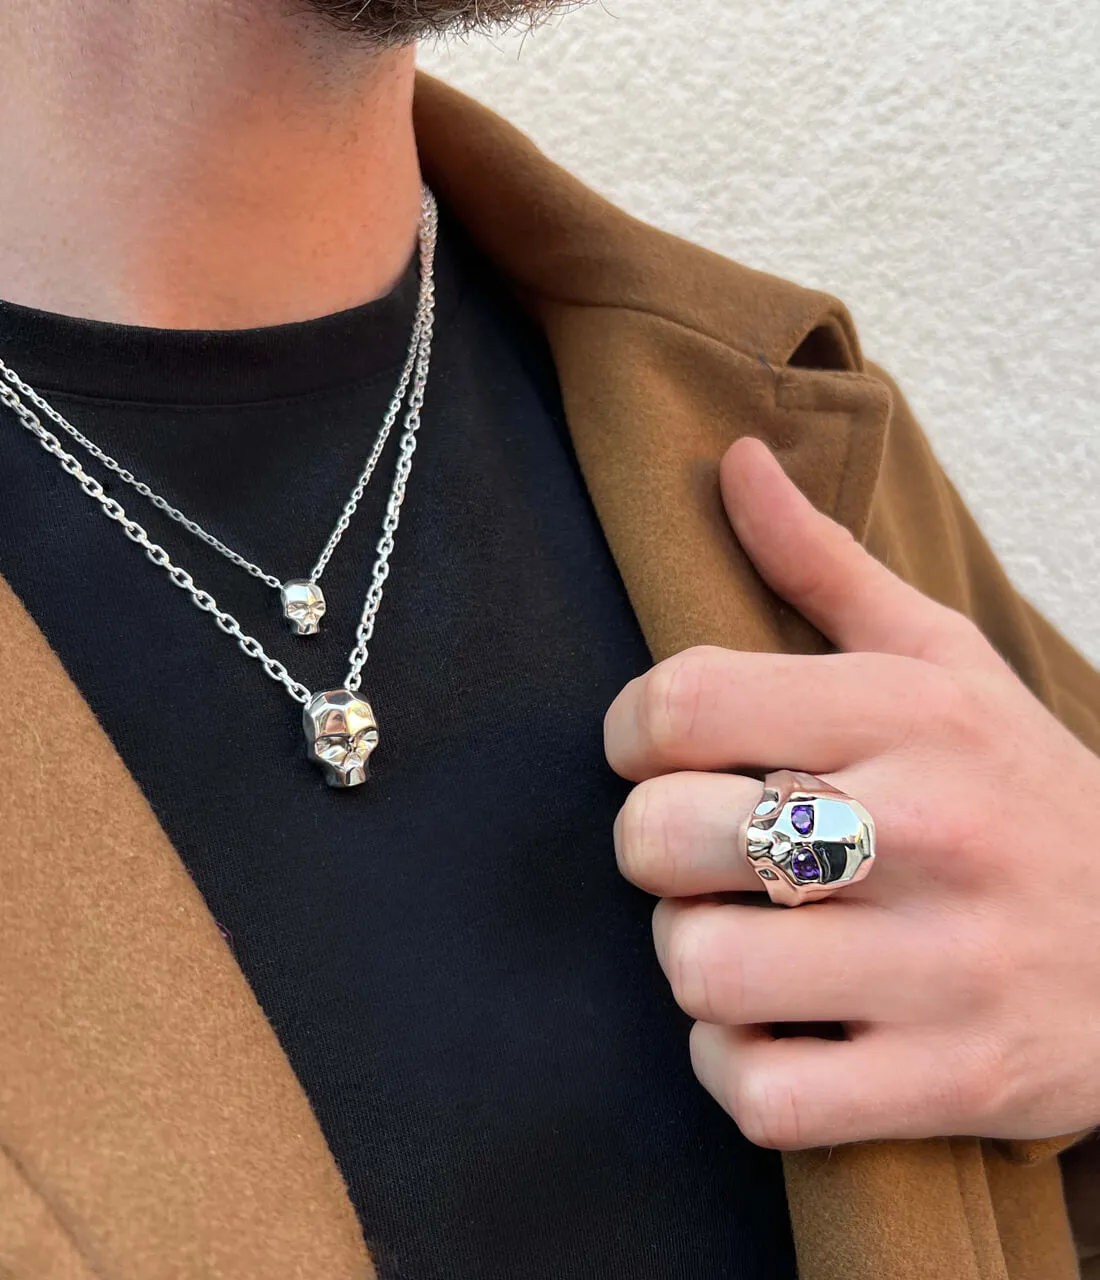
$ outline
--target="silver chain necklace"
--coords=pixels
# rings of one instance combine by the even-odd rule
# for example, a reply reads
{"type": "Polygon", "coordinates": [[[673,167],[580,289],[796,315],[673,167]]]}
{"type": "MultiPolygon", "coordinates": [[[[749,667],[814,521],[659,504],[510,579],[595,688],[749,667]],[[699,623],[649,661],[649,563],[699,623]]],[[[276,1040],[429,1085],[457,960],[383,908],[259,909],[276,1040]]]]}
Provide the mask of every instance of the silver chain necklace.
{"type": "MultiPolygon", "coordinates": [[[[434,257],[439,215],[433,196],[425,187],[420,248],[421,302],[414,327],[415,344],[400,402],[386,414],[392,428],[411,382],[393,483],[388,498],[370,584],[363,606],[345,680],[342,688],[314,693],[292,677],[286,666],[266,653],[259,641],[244,632],[237,621],[150,537],[82,466],[22,400],[16,386],[56,423],[61,416],[3,365],[0,398],[47,453],[51,454],[109,519],[120,525],[126,537],[141,547],[152,564],[165,570],[173,584],[186,592],[194,606],[213,616],[216,627],[235,639],[242,653],[260,662],[267,675],[284,687],[289,696],[304,707],[302,720],[309,758],[321,767],[330,786],[348,789],[366,781],[369,758],[379,743],[378,724],[369,702],[358,696],[384,588],[414,454],[430,364],[435,312],[434,257]]],[[[378,442],[318,564],[323,568],[347,526],[382,450],[378,442]]],[[[127,482],[144,492],[132,478],[127,482]]]]}
{"type": "Polygon", "coordinates": [[[357,509],[405,401],[414,374],[429,305],[438,217],[433,196],[424,188],[419,229],[420,277],[419,294],[405,362],[373,447],[336,524],[308,577],[282,580],[247,559],[181,511],[88,438],[0,359],[0,376],[105,467],[169,517],[241,569],[280,593],[283,616],[295,636],[317,635],[328,606],[320,585],[320,578],[357,509]]]}

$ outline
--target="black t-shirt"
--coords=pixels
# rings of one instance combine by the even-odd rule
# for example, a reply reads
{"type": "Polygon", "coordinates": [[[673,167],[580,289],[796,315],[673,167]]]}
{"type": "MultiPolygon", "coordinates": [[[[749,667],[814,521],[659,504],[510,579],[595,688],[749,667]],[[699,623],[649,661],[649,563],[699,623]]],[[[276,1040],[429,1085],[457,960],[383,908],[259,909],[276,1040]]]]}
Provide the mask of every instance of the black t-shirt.
{"type": "MultiPolygon", "coordinates": [[[[419,442],[364,685],[383,735],[365,786],[335,792],[304,757],[300,707],[150,563],[4,409],[0,409],[0,571],[24,601],[128,764],[221,926],[313,1105],[385,1277],[417,1280],[782,1280],[795,1272],[779,1159],[748,1144],[692,1077],[685,1019],[675,1006],[652,953],[649,899],[618,876],[611,845],[611,823],[628,790],[602,759],[602,715],[615,694],[650,661],[571,452],[553,369],[542,339],[456,228],[445,223],[440,244],[437,338],[419,442]]],[[[160,331],[87,322],[0,303],[0,355],[97,443],[243,554],[280,578],[307,576],[371,445],[404,355],[418,285],[414,267],[383,300],[307,323],[233,332],[160,331]]],[[[292,638],[278,619],[278,593],[232,566],[81,454],[125,510],[311,690],[342,686],[392,475],[396,432],[357,515],[322,580],[330,607],[321,636],[292,638]]],[[[56,743],[58,780],[81,766],[56,743]]]]}

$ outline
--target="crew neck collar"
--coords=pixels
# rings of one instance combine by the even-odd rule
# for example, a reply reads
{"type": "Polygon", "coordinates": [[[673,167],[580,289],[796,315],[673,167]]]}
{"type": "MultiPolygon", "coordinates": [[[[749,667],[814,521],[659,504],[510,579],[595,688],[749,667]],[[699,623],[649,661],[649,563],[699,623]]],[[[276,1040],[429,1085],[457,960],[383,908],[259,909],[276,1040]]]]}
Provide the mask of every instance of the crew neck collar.
{"type": "MultiPolygon", "coordinates": [[[[304,395],[371,378],[400,366],[406,354],[419,291],[418,261],[415,253],[393,290],[379,299],[314,319],[262,327],[222,330],[174,329],[124,325],[63,315],[0,300],[0,356],[22,379],[42,392],[92,399],[200,405],[246,403],[304,395]]],[[[452,275],[442,228],[436,261],[437,291],[447,298],[452,275]]]]}

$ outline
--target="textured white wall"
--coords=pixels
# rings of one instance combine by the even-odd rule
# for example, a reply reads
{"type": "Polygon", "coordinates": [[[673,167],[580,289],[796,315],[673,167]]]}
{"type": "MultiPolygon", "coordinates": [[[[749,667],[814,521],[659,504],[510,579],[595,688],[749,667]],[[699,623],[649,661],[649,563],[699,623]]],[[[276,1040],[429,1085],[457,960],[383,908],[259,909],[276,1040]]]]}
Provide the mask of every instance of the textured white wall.
{"type": "Polygon", "coordinates": [[[1100,659],[1100,4],[1095,0],[617,0],[606,0],[528,35],[423,50],[421,63],[509,116],[557,159],[629,211],[744,262],[834,292],[854,310],[866,351],[898,375],[940,454],[1020,586],[1095,660],[1100,659]]]}

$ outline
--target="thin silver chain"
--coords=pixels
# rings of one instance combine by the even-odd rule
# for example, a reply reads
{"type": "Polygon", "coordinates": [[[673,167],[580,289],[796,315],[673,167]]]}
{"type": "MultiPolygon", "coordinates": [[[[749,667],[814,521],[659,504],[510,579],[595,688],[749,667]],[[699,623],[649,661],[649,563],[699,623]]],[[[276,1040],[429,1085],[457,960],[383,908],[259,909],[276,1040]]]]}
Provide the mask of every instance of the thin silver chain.
{"type": "MultiPolygon", "coordinates": [[[[434,258],[439,214],[433,195],[424,188],[420,261],[422,302],[415,325],[416,343],[409,365],[412,387],[399,444],[399,454],[368,591],[356,634],[356,644],[349,657],[350,666],[344,688],[357,692],[382,598],[411,467],[429,372],[435,316],[434,258]]],[[[20,397],[14,386],[27,387],[4,372],[7,382],[0,381],[0,398],[38,442],[79,485],[83,492],[98,504],[103,514],[120,525],[127,538],[143,548],[147,559],[166,571],[173,584],[186,592],[194,606],[211,615],[219,629],[236,640],[241,652],[261,663],[266,674],[282,685],[293,700],[306,705],[313,696],[310,690],[292,677],[285,665],[268,655],[257,640],[244,632],[236,618],[219,607],[213,595],[199,587],[185,569],[173,563],[165,549],[150,539],[144,527],[129,518],[123,508],[62,444],[20,397]]],[[[361,478],[322,557],[324,564],[347,526],[369,478],[366,466],[361,478]]],[[[29,388],[23,393],[56,422],[51,406],[29,388]]],[[[382,449],[377,443],[367,464],[372,470],[382,449]]],[[[404,393],[390,421],[391,430],[404,400],[404,393]]]]}
{"type": "MultiPolygon", "coordinates": [[[[425,261],[434,261],[437,217],[432,196],[425,187],[419,229],[420,281],[418,301],[406,357],[399,380],[370,453],[354,488],[309,576],[310,581],[318,583],[341,538],[348,528],[371,478],[405,401],[417,361],[432,281],[431,273],[425,269],[425,261]]],[[[86,452],[165,514],[241,569],[277,591],[284,583],[234,550],[168,501],[103,450],[71,423],[0,358],[0,375],[25,398],[80,445],[86,452]]]]}
{"type": "MultiPolygon", "coordinates": [[[[435,317],[434,257],[438,225],[438,210],[432,194],[425,187],[426,236],[427,252],[422,263],[423,279],[428,282],[425,289],[419,342],[412,379],[412,388],[404,420],[394,478],[382,524],[383,534],[377,545],[371,584],[367,592],[356,633],[356,644],[349,656],[350,667],[344,687],[353,692],[360,688],[362,670],[368,658],[368,647],[373,635],[378,612],[382,601],[384,584],[389,574],[389,561],[395,545],[395,540],[415,450],[429,373],[435,317]]],[[[343,531],[339,522],[334,534],[333,547],[343,531]]],[[[363,490],[359,489],[351,497],[356,502],[363,490]]]]}

